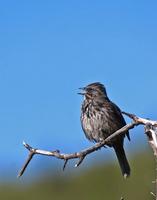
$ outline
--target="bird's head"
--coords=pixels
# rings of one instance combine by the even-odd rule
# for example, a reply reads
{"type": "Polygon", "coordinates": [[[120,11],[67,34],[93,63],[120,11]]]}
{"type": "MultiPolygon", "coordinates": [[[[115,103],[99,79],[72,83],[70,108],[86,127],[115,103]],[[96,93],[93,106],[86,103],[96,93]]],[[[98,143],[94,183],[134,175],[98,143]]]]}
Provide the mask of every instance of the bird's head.
{"type": "Polygon", "coordinates": [[[107,95],[106,90],[103,84],[102,84],[98,82],[94,82],[96,83],[92,83],[90,84],[85,87],[81,88],[78,88],[82,90],[83,91],[77,94],[79,94],[84,95],[86,99],[92,99],[98,97],[103,97],[107,98],[107,95]]]}

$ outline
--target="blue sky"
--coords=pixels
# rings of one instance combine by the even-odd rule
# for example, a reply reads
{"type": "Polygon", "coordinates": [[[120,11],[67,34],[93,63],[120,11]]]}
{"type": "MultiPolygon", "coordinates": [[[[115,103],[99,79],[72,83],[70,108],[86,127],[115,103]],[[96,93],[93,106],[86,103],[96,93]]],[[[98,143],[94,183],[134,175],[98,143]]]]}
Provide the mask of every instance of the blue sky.
{"type": "MultiPolygon", "coordinates": [[[[99,81],[105,84],[109,97],[121,107],[121,109],[148,118],[157,119],[156,113],[157,92],[156,94],[157,70],[157,5],[156,1],[86,1],[18,1],[6,1],[0,3],[0,71],[0,123],[1,143],[0,148],[1,156],[0,165],[2,166],[0,173],[3,174],[3,169],[9,167],[12,163],[17,170],[23,162],[26,155],[26,151],[22,146],[22,141],[24,140],[36,147],[48,149],[60,149],[65,152],[76,151],[91,145],[85,138],[80,125],[80,107],[82,100],[81,96],[77,95],[78,88],[92,82],[99,81]]],[[[139,141],[144,140],[142,132],[132,136],[134,144],[139,145],[139,141]]]]}

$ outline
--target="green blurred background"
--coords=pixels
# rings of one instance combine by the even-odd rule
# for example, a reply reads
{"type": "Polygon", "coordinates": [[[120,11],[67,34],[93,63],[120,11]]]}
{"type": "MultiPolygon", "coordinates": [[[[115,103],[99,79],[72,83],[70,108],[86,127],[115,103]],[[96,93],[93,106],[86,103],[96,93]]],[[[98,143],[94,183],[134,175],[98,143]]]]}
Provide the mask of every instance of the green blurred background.
{"type": "MultiPolygon", "coordinates": [[[[86,165],[86,169],[81,169],[82,167],[75,169],[70,166],[69,165],[64,173],[60,168],[56,170],[56,168],[43,171],[42,173],[38,173],[38,176],[33,179],[27,179],[28,173],[31,169],[31,163],[28,170],[21,179],[14,180],[13,182],[9,182],[4,184],[1,183],[0,192],[0,199],[7,200],[22,200],[36,200],[34,199],[43,200],[49,200],[53,199],[58,200],[70,200],[74,199],[76,200],[85,199],[94,200],[99,199],[118,200],[122,197],[127,200],[139,199],[143,200],[154,199],[150,192],[154,192],[155,185],[151,182],[155,180],[155,163],[153,155],[149,147],[145,152],[143,151],[130,158],[130,163],[132,171],[131,177],[125,180],[121,175],[119,167],[117,163],[113,161],[106,163],[102,161],[94,163],[90,165],[87,159],[83,165],[86,165]]],[[[60,164],[63,162],[59,160],[60,164]]]]}

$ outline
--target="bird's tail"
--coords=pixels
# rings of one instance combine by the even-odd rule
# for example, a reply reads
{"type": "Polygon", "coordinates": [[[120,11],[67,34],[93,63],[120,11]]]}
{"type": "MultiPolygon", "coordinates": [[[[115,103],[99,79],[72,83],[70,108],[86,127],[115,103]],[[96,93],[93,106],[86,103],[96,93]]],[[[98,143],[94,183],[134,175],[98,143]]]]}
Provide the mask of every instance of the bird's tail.
{"type": "Polygon", "coordinates": [[[114,149],[116,153],[116,155],[118,159],[122,174],[123,174],[124,178],[127,178],[130,174],[130,167],[126,157],[125,152],[123,146],[124,145],[118,145],[114,146],[114,149]]]}

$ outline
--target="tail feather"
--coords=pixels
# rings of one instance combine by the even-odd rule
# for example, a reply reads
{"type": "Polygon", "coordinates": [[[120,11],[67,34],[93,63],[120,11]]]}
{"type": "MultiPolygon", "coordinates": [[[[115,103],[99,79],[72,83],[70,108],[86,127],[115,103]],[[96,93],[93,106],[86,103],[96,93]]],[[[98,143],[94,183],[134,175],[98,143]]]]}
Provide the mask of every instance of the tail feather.
{"type": "Polygon", "coordinates": [[[124,178],[128,177],[130,174],[130,167],[126,157],[125,152],[123,146],[124,145],[116,145],[118,146],[114,146],[114,149],[116,153],[116,155],[118,159],[122,174],[123,174],[124,178]]]}

